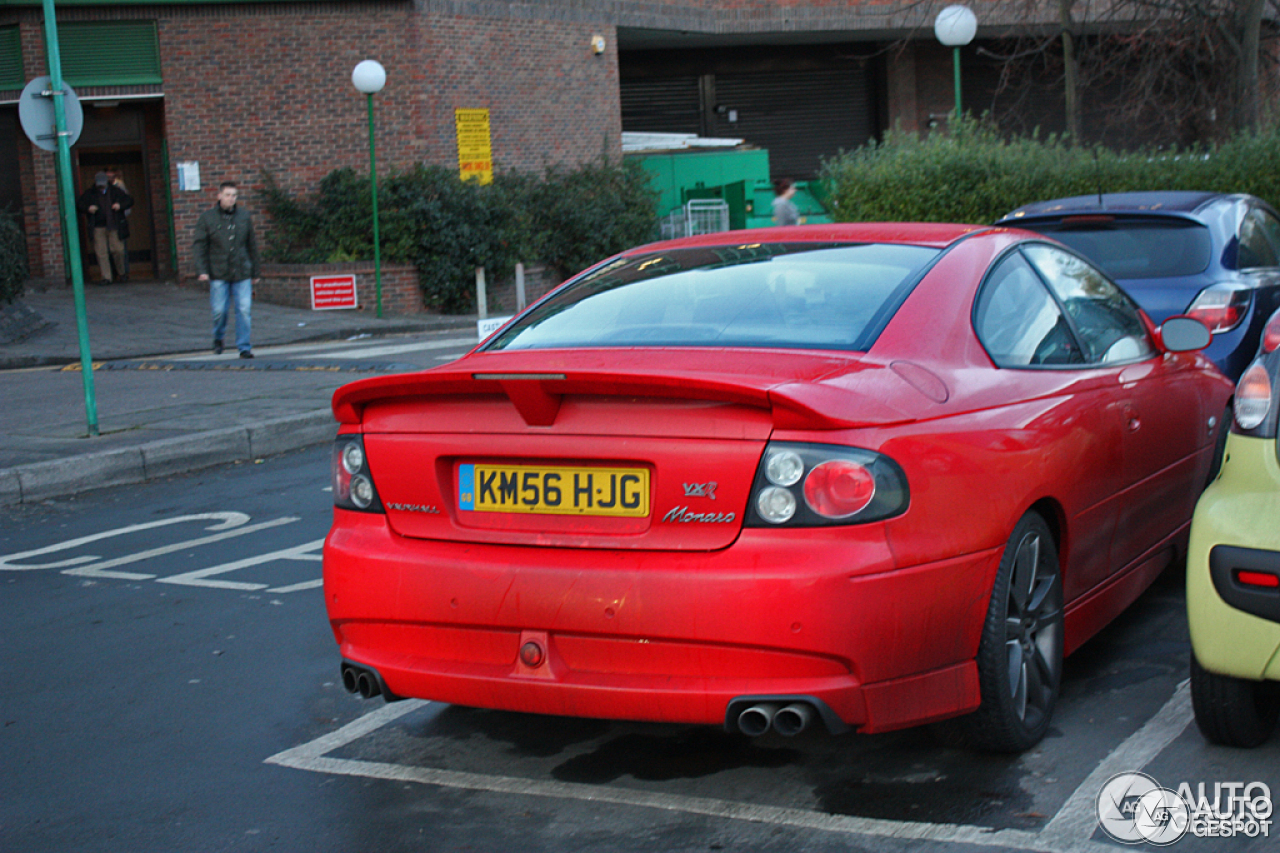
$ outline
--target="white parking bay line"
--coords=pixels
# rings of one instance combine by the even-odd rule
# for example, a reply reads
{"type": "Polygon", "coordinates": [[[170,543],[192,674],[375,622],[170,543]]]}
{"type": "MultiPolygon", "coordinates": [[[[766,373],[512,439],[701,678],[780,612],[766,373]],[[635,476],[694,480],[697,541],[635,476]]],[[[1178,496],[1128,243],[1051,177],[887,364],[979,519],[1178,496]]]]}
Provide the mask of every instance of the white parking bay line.
{"type": "Polygon", "coordinates": [[[275,593],[289,593],[323,587],[323,579],[312,580],[285,586],[270,588],[266,592],[275,593]]]}
{"type": "Polygon", "coordinates": [[[710,798],[668,795],[624,788],[460,772],[391,763],[325,757],[330,753],[432,703],[414,699],[387,705],[327,735],[267,758],[265,763],[313,772],[425,784],[448,788],[621,805],[850,835],[961,844],[1049,853],[1115,853],[1115,847],[1089,840],[1098,824],[1082,825],[1076,818],[1080,798],[1095,798],[1102,784],[1090,787],[1097,776],[1109,778],[1111,767],[1127,761],[1142,762],[1123,768],[1138,770],[1169,742],[1168,729],[1177,726],[1179,694],[1169,704],[1141,731],[1128,739],[1083,783],[1056,818],[1043,831],[999,830],[979,826],[883,820],[826,814],[802,809],[769,806],[710,798]],[[1136,743],[1154,725],[1158,746],[1136,743]],[[1068,818],[1059,823],[1059,817],[1070,810],[1068,818]]]}
{"type": "Polygon", "coordinates": [[[1087,837],[1098,828],[1096,805],[1098,797],[1105,782],[1115,774],[1139,771],[1158,755],[1183,732],[1193,719],[1189,681],[1183,682],[1157,714],[1107,756],[1078,787],[1063,807],[1040,833],[1044,837],[1065,839],[1087,837]]]}

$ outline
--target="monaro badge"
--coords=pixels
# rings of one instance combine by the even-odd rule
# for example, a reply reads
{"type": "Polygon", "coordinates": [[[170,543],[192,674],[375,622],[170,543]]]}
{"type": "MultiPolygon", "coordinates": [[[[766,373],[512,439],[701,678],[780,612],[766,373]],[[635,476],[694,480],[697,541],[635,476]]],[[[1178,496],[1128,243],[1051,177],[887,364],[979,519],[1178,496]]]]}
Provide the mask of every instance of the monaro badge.
{"type": "Polygon", "coordinates": [[[686,506],[678,506],[671,509],[661,520],[665,523],[733,523],[737,517],[734,512],[724,513],[709,512],[703,513],[695,512],[686,506]]]}
{"type": "Polygon", "coordinates": [[[682,483],[685,497],[704,497],[714,500],[716,499],[715,490],[718,484],[714,481],[704,483],[682,483]]]}

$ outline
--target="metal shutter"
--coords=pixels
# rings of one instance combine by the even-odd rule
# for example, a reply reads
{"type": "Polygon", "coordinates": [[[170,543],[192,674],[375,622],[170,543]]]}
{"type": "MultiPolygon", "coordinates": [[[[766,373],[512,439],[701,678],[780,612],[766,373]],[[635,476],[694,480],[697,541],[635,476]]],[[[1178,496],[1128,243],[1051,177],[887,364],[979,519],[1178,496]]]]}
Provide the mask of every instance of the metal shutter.
{"type": "Polygon", "coordinates": [[[620,91],[622,126],[625,131],[634,132],[642,131],[651,132],[700,134],[703,130],[698,77],[691,75],[681,77],[632,79],[620,81],[620,91]]]}
{"type": "Polygon", "coordinates": [[[161,84],[162,80],[156,23],[152,21],[119,21],[115,22],[78,22],[59,25],[59,40],[63,78],[73,86],[99,86],[161,84]]]}
{"type": "Polygon", "coordinates": [[[11,27],[0,27],[0,90],[12,90],[23,89],[26,84],[23,67],[20,33],[17,26],[11,27]]]}
{"type": "Polygon", "coordinates": [[[738,73],[722,73],[715,75],[715,101],[712,113],[711,135],[743,138],[750,144],[769,150],[771,176],[804,179],[817,177],[822,159],[864,145],[874,134],[874,104],[867,72],[858,66],[846,66],[836,69],[738,73]],[[737,122],[729,122],[731,111],[736,111],[737,122]]]}

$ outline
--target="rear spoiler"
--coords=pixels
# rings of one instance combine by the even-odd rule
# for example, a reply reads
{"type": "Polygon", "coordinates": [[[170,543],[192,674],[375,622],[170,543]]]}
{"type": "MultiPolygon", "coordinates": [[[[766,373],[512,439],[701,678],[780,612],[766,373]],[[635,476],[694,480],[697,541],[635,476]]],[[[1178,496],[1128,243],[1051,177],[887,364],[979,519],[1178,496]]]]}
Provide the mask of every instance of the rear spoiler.
{"type": "Polygon", "coordinates": [[[694,372],[638,373],[606,369],[577,369],[560,372],[491,372],[463,369],[438,368],[428,372],[371,377],[341,387],[334,393],[332,404],[335,417],[340,424],[360,424],[365,405],[377,400],[478,395],[503,395],[509,399],[529,426],[549,426],[554,423],[563,397],[573,395],[643,397],[703,400],[749,406],[771,412],[775,427],[798,429],[841,429],[861,423],[900,422],[909,417],[880,397],[860,395],[856,422],[849,418],[849,390],[806,383],[763,384],[741,377],[694,372]]]}

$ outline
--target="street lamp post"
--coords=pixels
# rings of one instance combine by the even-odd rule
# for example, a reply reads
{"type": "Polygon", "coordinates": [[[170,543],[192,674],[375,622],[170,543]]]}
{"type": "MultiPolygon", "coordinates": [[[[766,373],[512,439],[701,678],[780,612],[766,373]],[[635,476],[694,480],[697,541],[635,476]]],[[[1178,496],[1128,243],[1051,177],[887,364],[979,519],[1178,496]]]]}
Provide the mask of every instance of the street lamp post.
{"type": "Polygon", "coordinates": [[[960,48],[970,43],[976,34],[977,23],[976,16],[968,7],[961,5],[952,5],[944,8],[937,16],[934,27],[935,34],[940,43],[953,48],[955,111],[955,117],[959,118],[962,110],[961,91],[960,48]]]}
{"type": "Polygon", "coordinates": [[[355,67],[352,73],[352,82],[356,89],[366,95],[367,103],[370,161],[375,272],[376,314],[380,319],[383,315],[382,308],[379,227],[375,146],[375,131],[373,101],[373,95],[383,89],[386,81],[386,72],[382,65],[374,60],[364,60],[355,67]]]}

